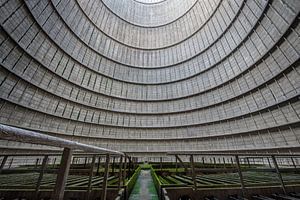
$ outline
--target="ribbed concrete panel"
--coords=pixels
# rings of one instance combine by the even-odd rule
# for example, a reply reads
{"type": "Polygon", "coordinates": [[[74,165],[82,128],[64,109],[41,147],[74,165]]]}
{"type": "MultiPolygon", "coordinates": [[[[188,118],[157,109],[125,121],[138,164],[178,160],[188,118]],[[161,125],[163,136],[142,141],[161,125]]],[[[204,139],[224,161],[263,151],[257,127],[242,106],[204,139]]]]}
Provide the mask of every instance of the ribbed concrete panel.
{"type": "Polygon", "coordinates": [[[153,2],[147,2],[131,0],[121,0],[117,2],[112,0],[101,0],[111,11],[124,20],[138,26],[151,27],[162,26],[170,23],[177,20],[181,17],[187,13],[197,0],[186,0],[183,4],[181,0],[169,0],[153,2]]]}
{"type": "MultiPolygon", "coordinates": [[[[157,156],[169,151],[184,150],[227,151],[270,150],[292,149],[300,146],[300,70],[299,66],[300,48],[300,30],[299,19],[300,3],[296,0],[267,1],[263,0],[190,0],[184,1],[176,0],[6,0],[0,2],[0,123],[41,132],[64,138],[126,152],[141,156],[157,156]]],[[[19,143],[0,141],[0,147],[21,148],[19,143]]],[[[21,147],[37,149],[45,147],[32,145],[25,145],[21,147]]]]}

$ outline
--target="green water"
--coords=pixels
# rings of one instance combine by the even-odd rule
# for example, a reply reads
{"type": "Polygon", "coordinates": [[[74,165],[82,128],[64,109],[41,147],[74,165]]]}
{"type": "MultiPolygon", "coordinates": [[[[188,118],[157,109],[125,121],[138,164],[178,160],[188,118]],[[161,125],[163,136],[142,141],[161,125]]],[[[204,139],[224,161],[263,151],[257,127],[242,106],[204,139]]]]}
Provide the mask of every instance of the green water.
{"type": "Polygon", "coordinates": [[[129,200],[157,200],[159,199],[155,188],[154,182],[153,182],[150,170],[141,170],[140,174],[138,178],[131,194],[129,198],[129,200]]]}

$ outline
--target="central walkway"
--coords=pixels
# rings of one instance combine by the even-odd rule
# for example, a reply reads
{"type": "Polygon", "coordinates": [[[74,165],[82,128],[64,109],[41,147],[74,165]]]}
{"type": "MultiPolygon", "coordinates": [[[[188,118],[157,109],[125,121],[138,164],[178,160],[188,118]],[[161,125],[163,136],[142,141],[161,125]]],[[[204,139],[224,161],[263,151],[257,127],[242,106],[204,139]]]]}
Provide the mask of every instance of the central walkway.
{"type": "Polygon", "coordinates": [[[150,170],[141,170],[140,174],[135,185],[131,194],[129,198],[129,200],[158,200],[158,196],[152,178],[150,170]]]}

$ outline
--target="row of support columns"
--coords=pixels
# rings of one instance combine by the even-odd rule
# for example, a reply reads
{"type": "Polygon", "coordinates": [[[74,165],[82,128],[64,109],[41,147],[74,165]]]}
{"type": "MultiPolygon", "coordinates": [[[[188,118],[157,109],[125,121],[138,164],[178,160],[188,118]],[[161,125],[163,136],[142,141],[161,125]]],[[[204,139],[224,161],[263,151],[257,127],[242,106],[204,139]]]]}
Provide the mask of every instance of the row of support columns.
{"type": "MultiPolygon", "coordinates": [[[[240,162],[240,158],[238,155],[234,155],[236,167],[239,175],[242,193],[243,196],[247,196],[247,193],[245,185],[240,162]]],[[[273,163],[281,185],[282,190],[286,195],[286,188],[281,174],[280,171],[277,161],[274,155],[272,155],[271,158],[273,163]]],[[[197,189],[197,185],[195,168],[194,157],[193,155],[190,155],[190,163],[191,167],[192,179],[194,184],[194,188],[197,189]]],[[[176,161],[175,166],[176,164],[176,173],[178,172],[177,169],[178,162],[179,160],[179,164],[185,169],[185,172],[187,172],[187,167],[183,161],[182,161],[178,155],[175,155],[176,161]]],[[[162,161],[161,163],[161,172],[162,170],[162,161]]],[[[202,157],[202,159],[204,165],[204,160],[202,157]]],[[[233,165],[233,161],[231,157],[231,159],[233,165]]],[[[296,166],[294,163],[294,167],[296,168],[296,166]]],[[[292,160],[293,162],[293,158],[291,158],[292,160]]],[[[271,166],[270,162],[269,165],[270,166],[271,166]]]]}
{"type": "MultiPolygon", "coordinates": [[[[62,155],[61,162],[53,194],[53,199],[61,200],[63,199],[65,187],[71,163],[72,154],[72,150],[67,148],[65,148],[62,155]]],[[[129,160],[129,170],[131,170],[131,164],[133,167],[132,163],[131,158],[126,155],[124,156],[120,156],[119,169],[119,174],[118,172],[119,178],[118,187],[119,191],[123,185],[124,186],[126,181],[127,175],[127,160],[129,160]],[[124,159],[124,164],[123,162],[124,159]]],[[[105,165],[104,170],[102,187],[101,200],[105,200],[107,195],[107,182],[109,174],[110,155],[106,153],[105,161],[105,165]]],[[[87,194],[87,199],[90,199],[90,195],[92,190],[92,181],[94,169],[96,162],[96,155],[93,155],[92,160],[91,166],[89,174],[88,188],[87,190],[88,196],[87,194]]],[[[100,162],[101,160],[99,156],[98,161],[97,171],[96,174],[99,174],[100,162]]],[[[115,157],[113,157],[113,163],[112,168],[113,174],[115,171],[115,157]]],[[[44,158],[45,161],[48,158],[44,158]]],[[[44,163],[42,168],[44,169],[44,163]]],[[[43,169],[41,173],[42,174],[43,174],[43,169]]],[[[85,165],[87,164],[85,161],[85,165]]],[[[41,179],[42,179],[42,175],[41,175],[41,179]]]]}
{"type": "MultiPolygon", "coordinates": [[[[56,182],[54,188],[52,195],[52,199],[59,200],[63,200],[67,180],[72,162],[73,150],[69,148],[64,148],[61,158],[61,160],[57,174],[56,182]]],[[[107,195],[107,182],[109,174],[110,155],[106,154],[105,158],[105,162],[103,178],[102,187],[101,200],[105,200],[107,195]]],[[[39,171],[40,173],[37,180],[35,190],[35,199],[39,199],[40,193],[40,188],[41,184],[49,159],[49,155],[45,155],[43,159],[41,167],[39,171]]],[[[87,191],[87,199],[90,199],[90,195],[92,190],[92,181],[94,173],[94,169],[96,164],[96,159],[97,155],[93,155],[90,169],[89,173],[89,177],[87,191]]],[[[122,169],[122,165],[123,155],[120,159],[119,180],[121,177],[121,181],[119,181],[119,189],[122,187],[125,182],[126,176],[126,161],[128,157],[126,155],[125,158],[124,172],[122,169]]],[[[8,159],[7,155],[3,157],[3,158],[0,164],[0,175],[5,165],[8,159]]],[[[97,170],[96,174],[99,174],[100,162],[100,155],[98,158],[98,163],[97,170]]],[[[115,157],[113,157],[113,161],[115,161],[115,157]]],[[[36,170],[37,166],[36,164],[35,168],[36,170]]],[[[85,165],[87,164],[85,161],[85,165]]]]}

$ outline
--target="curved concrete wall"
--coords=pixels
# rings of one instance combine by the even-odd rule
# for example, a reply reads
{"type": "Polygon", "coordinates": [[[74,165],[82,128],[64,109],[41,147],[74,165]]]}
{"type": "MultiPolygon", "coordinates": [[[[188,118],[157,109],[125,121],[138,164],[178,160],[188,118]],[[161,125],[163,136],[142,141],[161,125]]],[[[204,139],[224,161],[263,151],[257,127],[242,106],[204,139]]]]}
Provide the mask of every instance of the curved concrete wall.
{"type": "MultiPolygon", "coordinates": [[[[184,5],[180,0],[7,0],[0,3],[0,123],[42,132],[61,137],[116,150],[125,151],[134,154],[155,156],[167,151],[186,150],[230,151],[263,149],[267,150],[300,147],[300,70],[299,66],[300,48],[299,2],[295,0],[270,1],[262,0],[187,0],[184,5]]],[[[17,148],[21,145],[17,143],[2,141],[0,146],[17,148]]],[[[29,148],[40,148],[33,145],[22,145],[29,148]]]]}

